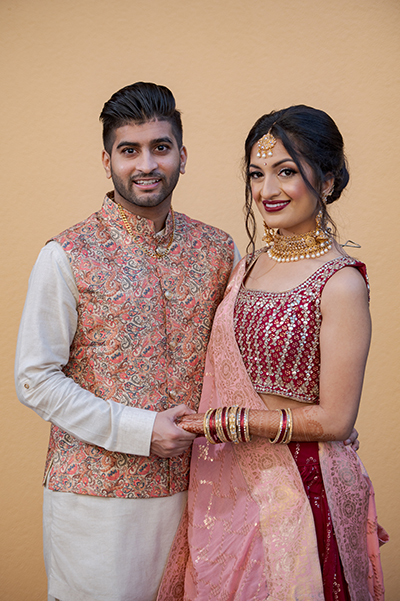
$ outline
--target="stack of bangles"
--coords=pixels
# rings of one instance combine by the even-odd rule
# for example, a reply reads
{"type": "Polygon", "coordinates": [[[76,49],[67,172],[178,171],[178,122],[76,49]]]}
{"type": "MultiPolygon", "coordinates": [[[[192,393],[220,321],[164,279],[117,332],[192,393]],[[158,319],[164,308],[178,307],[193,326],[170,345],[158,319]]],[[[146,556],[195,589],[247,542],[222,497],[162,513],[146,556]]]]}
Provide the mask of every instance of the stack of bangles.
{"type": "Polygon", "coordinates": [[[204,434],[209,443],[214,444],[233,442],[233,443],[250,442],[251,439],[249,431],[249,409],[236,406],[225,407],[210,409],[205,413],[203,425],[204,429],[204,434]]]}
{"type": "Polygon", "coordinates": [[[288,444],[291,442],[293,427],[293,418],[291,408],[285,409],[279,409],[280,415],[280,422],[278,431],[274,439],[269,439],[270,444],[277,444],[281,443],[284,444],[288,444]]]}

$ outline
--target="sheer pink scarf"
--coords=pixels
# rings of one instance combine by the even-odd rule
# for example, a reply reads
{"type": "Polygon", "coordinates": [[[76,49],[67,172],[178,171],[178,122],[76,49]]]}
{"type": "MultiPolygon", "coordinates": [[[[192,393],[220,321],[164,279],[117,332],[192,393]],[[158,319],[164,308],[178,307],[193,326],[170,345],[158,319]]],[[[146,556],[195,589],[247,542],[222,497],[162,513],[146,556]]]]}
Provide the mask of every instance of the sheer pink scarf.
{"type": "MultiPolygon", "coordinates": [[[[209,445],[204,438],[198,438],[193,445],[188,507],[174,542],[157,601],[197,600],[274,601],[324,601],[318,553],[312,514],[299,473],[288,448],[283,445],[271,445],[265,438],[256,438],[249,444],[209,445]]],[[[320,443],[320,459],[325,486],[343,566],[351,597],[355,600],[382,600],[384,595],[382,572],[380,564],[378,530],[372,485],[356,453],[341,443],[320,443]]],[[[243,260],[237,268],[215,318],[207,355],[204,382],[199,411],[204,412],[210,407],[236,405],[265,410],[265,406],[253,388],[243,364],[233,331],[233,310],[246,265],[243,260]]],[[[380,533],[383,540],[388,536],[382,529],[380,533]]]]}

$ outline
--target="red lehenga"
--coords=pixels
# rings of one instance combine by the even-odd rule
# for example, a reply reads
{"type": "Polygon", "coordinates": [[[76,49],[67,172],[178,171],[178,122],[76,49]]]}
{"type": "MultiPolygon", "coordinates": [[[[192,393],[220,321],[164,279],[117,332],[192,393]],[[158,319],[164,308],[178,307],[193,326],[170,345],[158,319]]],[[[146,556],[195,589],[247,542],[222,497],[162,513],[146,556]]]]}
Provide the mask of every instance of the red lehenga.
{"type": "MultiPolygon", "coordinates": [[[[326,599],[360,601],[381,601],[385,598],[378,545],[388,539],[386,532],[378,526],[372,485],[356,453],[339,442],[281,445],[271,445],[267,439],[258,437],[250,443],[211,445],[203,438],[198,438],[193,445],[188,507],[174,542],[157,601],[322,601],[326,599]],[[313,510],[312,503],[320,504],[322,493],[327,502],[319,513],[313,510]],[[322,475],[323,486],[314,487],[319,470],[322,475]],[[324,583],[324,565],[327,578],[329,585],[324,583]],[[323,530],[323,536],[317,538],[316,532],[323,530]]],[[[217,312],[208,349],[202,395],[199,412],[204,413],[208,408],[235,404],[255,409],[266,409],[249,378],[237,345],[233,328],[233,315],[235,300],[242,282],[246,264],[242,261],[237,268],[226,295],[217,312]]]]}

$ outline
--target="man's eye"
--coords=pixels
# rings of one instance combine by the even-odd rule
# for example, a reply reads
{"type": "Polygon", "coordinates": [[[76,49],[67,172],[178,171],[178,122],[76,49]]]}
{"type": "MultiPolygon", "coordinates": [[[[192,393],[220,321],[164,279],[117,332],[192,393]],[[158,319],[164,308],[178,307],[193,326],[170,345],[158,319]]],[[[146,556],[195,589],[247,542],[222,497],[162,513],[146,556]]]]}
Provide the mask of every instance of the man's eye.
{"type": "Polygon", "coordinates": [[[168,146],[164,144],[161,144],[157,146],[156,149],[159,152],[164,152],[168,150],[169,148],[168,146]]]}
{"type": "Polygon", "coordinates": [[[128,154],[130,155],[135,153],[135,149],[129,147],[122,150],[123,155],[124,154],[128,154]]]}

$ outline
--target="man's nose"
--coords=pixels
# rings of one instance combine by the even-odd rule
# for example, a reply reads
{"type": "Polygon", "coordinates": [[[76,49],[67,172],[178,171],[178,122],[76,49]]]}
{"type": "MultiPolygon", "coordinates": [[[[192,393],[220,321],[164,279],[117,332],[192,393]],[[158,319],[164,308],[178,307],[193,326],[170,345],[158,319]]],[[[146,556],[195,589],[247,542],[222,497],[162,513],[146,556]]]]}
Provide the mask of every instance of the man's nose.
{"type": "Polygon", "coordinates": [[[142,151],[137,159],[135,167],[138,170],[144,173],[149,173],[156,169],[158,165],[156,158],[150,150],[142,150],[142,151]]]}

